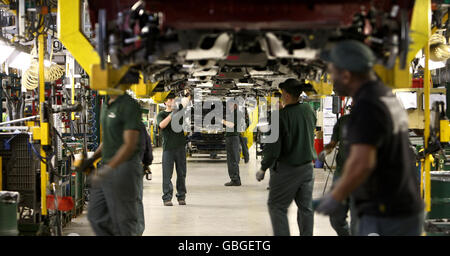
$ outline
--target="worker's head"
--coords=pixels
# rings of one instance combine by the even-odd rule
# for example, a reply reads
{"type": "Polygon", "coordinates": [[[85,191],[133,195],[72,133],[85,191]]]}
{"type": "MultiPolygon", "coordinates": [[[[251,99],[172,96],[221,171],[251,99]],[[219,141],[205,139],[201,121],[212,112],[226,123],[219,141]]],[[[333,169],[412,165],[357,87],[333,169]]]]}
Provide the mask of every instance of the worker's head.
{"type": "Polygon", "coordinates": [[[168,109],[172,109],[173,108],[175,104],[175,100],[176,96],[173,92],[170,92],[165,99],[164,103],[168,109]]]}
{"type": "Polygon", "coordinates": [[[279,84],[279,88],[281,89],[281,97],[284,104],[285,105],[294,103],[298,102],[300,96],[302,92],[303,84],[298,81],[299,80],[293,79],[288,79],[282,83],[279,84]]]}
{"type": "Polygon", "coordinates": [[[328,62],[328,70],[336,93],[341,96],[351,96],[354,91],[355,86],[359,86],[366,81],[372,79],[373,75],[372,67],[375,63],[376,59],[373,53],[369,47],[362,43],[354,40],[347,40],[337,43],[330,51],[324,51],[320,54],[322,59],[328,62]]]}

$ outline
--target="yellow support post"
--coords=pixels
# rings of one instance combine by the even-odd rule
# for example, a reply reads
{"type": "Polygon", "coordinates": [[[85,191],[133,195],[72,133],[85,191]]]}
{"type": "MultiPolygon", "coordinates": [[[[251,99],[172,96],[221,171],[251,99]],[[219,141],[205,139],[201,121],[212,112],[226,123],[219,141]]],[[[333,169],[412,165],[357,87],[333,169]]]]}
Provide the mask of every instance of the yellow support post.
{"type": "MultiPolygon", "coordinates": [[[[39,64],[39,92],[40,114],[41,138],[41,146],[40,153],[43,158],[46,158],[46,154],[44,150],[43,151],[44,142],[42,139],[45,135],[44,133],[48,132],[48,129],[44,129],[44,127],[48,127],[48,123],[44,123],[44,110],[43,108],[45,100],[45,92],[44,69],[44,36],[43,32],[45,28],[42,26],[39,31],[38,42],[39,64]]],[[[47,176],[47,168],[46,163],[40,162],[41,184],[41,215],[47,215],[46,200],[47,176]]],[[[48,137],[48,134],[45,136],[48,137]]]]}
{"type": "Polygon", "coordinates": [[[248,138],[247,139],[247,145],[249,149],[253,144],[253,131],[256,126],[258,122],[258,109],[257,105],[249,117],[250,121],[250,122],[249,126],[244,133],[244,137],[248,138]]]}
{"type": "MultiPolygon", "coordinates": [[[[428,147],[428,140],[430,136],[430,81],[429,58],[430,55],[429,42],[428,38],[431,36],[431,4],[430,0],[423,0],[418,2],[423,5],[426,15],[425,14],[426,29],[427,30],[423,31],[427,39],[425,45],[424,49],[425,57],[424,82],[424,117],[425,121],[424,132],[424,138],[425,152],[428,147]]],[[[431,209],[431,204],[430,171],[431,167],[430,165],[431,161],[430,159],[430,155],[426,155],[425,160],[424,166],[425,174],[425,180],[424,187],[425,185],[424,198],[426,210],[428,213],[431,209]]]]}

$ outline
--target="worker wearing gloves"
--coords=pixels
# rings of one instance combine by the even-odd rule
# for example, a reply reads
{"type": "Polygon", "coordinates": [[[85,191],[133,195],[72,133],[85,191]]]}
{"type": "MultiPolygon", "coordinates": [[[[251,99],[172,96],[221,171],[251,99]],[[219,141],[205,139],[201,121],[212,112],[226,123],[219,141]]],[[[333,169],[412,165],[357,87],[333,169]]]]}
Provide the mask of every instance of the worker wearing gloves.
{"type": "Polygon", "coordinates": [[[271,219],[273,230],[275,236],[289,236],[290,234],[287,213],[288,208],[294,199],[298,207],[298,214],[297,219],[301,236],[313,236],[313,220],[312,197],[314,179],[313,176],[313,166],[312,162],[316,157],[314,146],[314,131],[316,124],[316,117],[314,112],[309,104],[299,102],[299,97],[302,91],[304,85],[294,79],[289,79],[279,85],[282,92],[282,98],[285,105],[283,109],[279,111],[279,135],[278,140],[274,143],[265,144],[263,152],[263,158],[261,164],[261,168],[256,174],[256,180],[261,181],[264,177],[267,169],[273,167],[273,171],[269,181],[270,189],[268,203],[269,212],[271,219]]]}
{"type": "MultiPolygon", "coordinates": [[[[164,206],[173,206],[172,200],[173,192],[172,178],[174,165],[176,166],[177,179],[176,184],[177,193],[176,195],[179,205],[186,205],[186,192],[187,194],[185,179],[186,181],[186,139],[183,131],[179,132],[175,132],[172,128],[173,122],[179,119],[172,119],[177,112],[182,111],[190,99],[190,94],[187,94],[187,100],[178,105],[176,104],[175,99],[176,98],[174,93],[170,93],[165,100],[166,109],[158,113],[157,118],[157,125],[159,126],[162,138],[163,150],[162,160],[163,178],[163,182],[162,186],[163,190],[163,194],[162,198],[164,206]]],[[[182,119],[179,124],[181,126],[182,119]]]]}
{"type": "Polygon", "coordinates": [[[110,95],[103,104],[101,113],[102,143],[91,158],[85,160],[81,165],[80,169],[91,166],[96,159],[102,157],[102,164],[90,178],[91,187],[90,192],[90,200],[88,206],[88,219],[96,235],[104,236],[111,235],[129,236],[134,235],[138,235],[138,220],[139,216],[138,211],[139,182],[142,178],[142,169],[141,160],[139,157],[139,132],[141,123],[140,108],[138,103],[126,93],[122,95],[110,95]]]}
{"type": "Polygon", "coordinates": [[[238,132],[238,115],[237,104],[233,102],[227,102],[227,113],[233,117],[233,120],[225,121],[227,120],[222,120],[222,124],[226,125],[226,131],[225,135],[226,143],[227,161],[228,173],[231,181],[224,184],[226,186],[241,186],[241,183],[239,170],[240,150],[239,151],[240,143],[240,136],[238,132]]]}
{"type": "Polygon", "coordinates": [[[390,88],[386,87],[381,81],[376,80],[372,67],[375,62],[375,58],[370,48],[359,42],[350,40],[337,43],[329,52],[324,52],[321,57],[329,63],[329,72],[334,85],[334,91],[341,96],[352,96],[354,103],[346,128],[345,139],[349,148],[349,154],[345,162],[342,176],[331,191],[320,202],[316,211],[328,215],[332,214],[341,207],[342,202],[352,193],[358,215],[359,228],[358,235],[376,234],[381,235],[420,235],[423,223],[423,202],[419,194],[418,184],[414,176],[416,171],[413,158],[409,151],[408,119],[405,111],[401,106],[390,88]]]}
{"type": "MultiPolygon", "coordinates": [[[[333,133],[330,142],[325,146],[323,151],[319,154],[318,159],[323,162],[325,162],[326,155],[330,153],[333,149],[337,147],[336,164],[336,169],[333,175],[333,180],[332,187],[336,184],[337,180],[341,177],[343,165],[345,161],[346,154],[345,149],[345,143],[343,140],[345,126],[350,115],[343,115],[337,121],[333,128],[333,133]]],[[[347,236],[356,234],[356,227],[357,217],[353,208],[353,200],[349,196],[343,203],[334,213],[330,215],[330,222],[333,228],[339,236],[347,236]],[[350,209],[351,218],[350,229],[347,220],[347,214],[350,209]]]]}

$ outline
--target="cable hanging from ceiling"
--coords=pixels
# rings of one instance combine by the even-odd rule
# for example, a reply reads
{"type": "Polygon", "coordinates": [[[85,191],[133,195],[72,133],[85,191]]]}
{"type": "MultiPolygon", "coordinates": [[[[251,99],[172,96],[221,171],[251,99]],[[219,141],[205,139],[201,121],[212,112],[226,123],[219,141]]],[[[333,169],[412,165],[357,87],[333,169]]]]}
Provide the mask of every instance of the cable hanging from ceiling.
{"type": "MultiPolygon", "coordinates": [[[[23,72],[22,79],[22,86],[28,90],[33,90],[37,88],[39,83],[39,64],[37,60],[37,52],[36,47],[33,47],[31,54],[32,61],[30,66],[27,70],[23,72]]],[[[51,64],[49,67],[44,67],[44,82],[52,82],[57,80],[63,76],[65,72],[65,68],[60,65],[51,63],[53,55],[53,48],[52,48],[49,60],[51,64]]]]}

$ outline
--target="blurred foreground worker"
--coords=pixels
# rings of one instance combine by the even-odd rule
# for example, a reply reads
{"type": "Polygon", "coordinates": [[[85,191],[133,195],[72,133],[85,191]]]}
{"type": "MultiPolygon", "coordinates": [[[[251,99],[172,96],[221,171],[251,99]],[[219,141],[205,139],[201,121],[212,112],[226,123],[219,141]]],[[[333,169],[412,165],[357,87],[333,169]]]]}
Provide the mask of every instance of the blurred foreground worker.
{"type": "MultiPolygon", "coordinates": [[[[324,149],[319,155],[318,159],[323,162],[327,161],[325,158],[327,154],[330,154],[333,149],[337,147],[336,164],[336,169],[333,175],[332,187],[334,187],[336,183],[342,175],[342,171],[345,161],[347,154],[345,145],[345,141],[343,140],[345,127],[349,118],[348,114],[340,117],[336,123],[333,128],[333,133],[331,138],[330,143],[325,146],[324,149]]],[[[354,208],[354,203],[351,197],[345,199],[338,209],[330,215],[330,222],[333,228],[339,236],[344,236],[355,235],[357,232],[356,225],[357,227],[357,217],[354,208]],[[347,214],[350,209],[351,218],[350,229],[347,220],[347,214]]]]}
{"type": "Polygon", "coordinates": [[[82,168],[89,166],[97,159],[102,157],[102,165],[96,170],[96,174],[91,174],[91,179],[90,200],[88,206],[88,219],[96,235],[105,236],[111,235],[130,236],[138,235],[138,223],[139,183],[142,178],[142,165],[139,156],[139,134],[141,123],[140,108],[138,104],[132,97],[127,94],[109,96],[103,104],[101,112],[101,120],[102,134],[103,141],[92,157],[83,161],[82,168]]]}
{"type": "Polygon", "coordinates": [[[142,162],[142,176],[139,180],[139,187],[138,210],[139,217],[138,222],[138,235],[142,235],[145,229],[145,217],[143,203],[143,176],[151,175],[151,171],[149,166],[151,165],[153,160],[152,145],[150,137],[146,129],[145,125],[141,122],[140,131],[140,158],[142,162]]]}
{"type": "Polygon", "coordinates": [[[228,173],[231,181],[224,184],[226,186],[241,186],[240,173],[239,169],[240,153],[239,146],[240,148],[240,136],[238,132],[238,115],[237,104],[234,102],[227,102],[227,114],[232,114],[230,115],[234,118],[230,121],[222,120],[222,124],[226,126],[225,138],[226,142],[227,162],[228,173]]]}
{"type": "Polygon", "coordinates": [[[359,42],[350,40],[337,43],[331,51],[322,53],[322,58],[329,62],[329,69],[335,92],[341,96],[353,96],[354,105],[346,126],[345,139],[349,148],[349,154],[345,162],[342,176],[329,194],[322,199],[316,210],[320,213],[331,215],[338,209],[343,201],[352,193],[358,214],[359,228],[358,235],[404,235],[417,236],[421,234],[423,222],[423,202],[419,194],[418,184],[415,178],[415,171],[414,160],[409,148],[408,119],[405,111],[401,106],[390,88],[386,87],[381,81],[376,80],[372,67],[375,62],[375,58],[370,48],[359,42]]]}
{"type": "Polygon", "coordinates": [[[314,178],[313,175],[313,161],[316,157],[314,146],[314,131],[316,124],[316,117],[314,111],[308,103],[299,102],[299,98],[303,88],[303,84],[294,79],[289,79],[279,85],[282,92],[282,98],[285,105],[279,112],[279,135],[278,140],[274,143],[265,144],[263,152],[263,158],[261,164],[261,168],[256,175],[256,180],[261,181],[264,177],[266,169],[273,167],[269,185],[270,189],[268,203],[269,212],[271,219],[273,230],[275,236],[289,236],[290,234],[287,212],[289,206],[294,199],[298,207],[297,220],[301,236],[312,236],[313,232],[314,216],[312,206],[312,198],[314,178]]]}
{"type": "MultiPolygon", "coordinates": [[[[157,125],[159,126],[163,144],[162,166],[163,172],[163,194],[162,198],[164,206],[173,206],[172,200],[173,194],[173,185],[171,179],[172,179],[174,164],[176,168],[177,178],[176,185],[177,193],[176,195],[179,205],[186,205],[186,192],[187,194],[185,179],[186,181],[186,139],[183,131],[179,132],[175,132],[172,128],[173,116],[178,112],[183,110],[187,103],[177,105],[175,101],[176,97],[174,93],[170,93],[165,100],[166,109],[158,113],[157,118],[157,125]]],[[[180,123],[176,124],[181,126],[182,120],[180,120],[180,123]]],[[[188,95],[188,100],[190,100],[190,95],[188,95]]]]}

